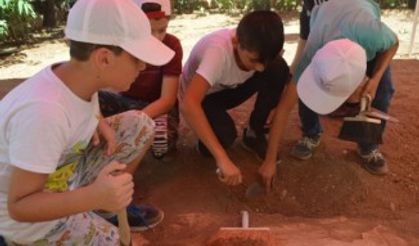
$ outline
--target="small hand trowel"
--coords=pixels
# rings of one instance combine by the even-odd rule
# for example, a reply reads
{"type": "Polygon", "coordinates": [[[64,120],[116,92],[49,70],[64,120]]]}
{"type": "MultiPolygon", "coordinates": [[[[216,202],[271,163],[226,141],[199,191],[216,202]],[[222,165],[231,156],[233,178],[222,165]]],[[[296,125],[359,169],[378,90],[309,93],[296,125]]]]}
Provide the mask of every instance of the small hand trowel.
{"type": "Polygon", "coordinates": [[[251,183],[247,188],[245,193],[245,197],[249,199],[252,199],[257,198],[261,196],[266,195],[266,189],[264,185],[259,182],[256,181],[256,182],[251,183]]]}
{"type": "MultiPolygon", "coordinates": [[[[267,194],[267,192],[266,188],[259,176],[258,179],[258,180],[248,185],[248,186],[245,193],[245,197],[249,199],[254,199],[263,196],[267,194]]],[[[277,167],[280,164],[281,160],[278,160],[276,163],[277,167]]]]}

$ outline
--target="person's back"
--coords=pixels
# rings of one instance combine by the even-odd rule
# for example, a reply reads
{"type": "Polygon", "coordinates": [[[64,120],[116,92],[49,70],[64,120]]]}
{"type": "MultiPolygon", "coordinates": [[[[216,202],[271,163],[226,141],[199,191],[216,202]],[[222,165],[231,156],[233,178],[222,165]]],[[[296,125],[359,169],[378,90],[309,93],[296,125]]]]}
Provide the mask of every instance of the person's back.
{"type": "Polygon", "coordinates": [[[330,0],[314,8],[311,14],[310,25],[311,29],[309,38],[306,43],[305,52],[295,74],[297,81],[303,69],[310,61],[316,51],[329,41],[346,38],[358,43],[366,50],[368,62],[373,59],[377,53],[382,52],[389,48],[395,41],[395,37],[392,31],[381,22],[379,5],[371,0],[330,0]],[[378,34],[386,33],[385,36],[378,34]]]}
{"type": "Polygon", "coordinates": [[[251,77],[255,71],[247,71],[240,68],[235,60],[234,49],[231,40],[234,36],[236,31],[235,29],[221,29],[208,34],[199,40],[194,46],[184,66],[184,70],[181,76],[180,93],[181,97],[197,72],[204,75],[211,86],[207,93],[209,94],[229,88],[233,88],[251,77]],[[206,71],[207,67],[204,65],[210,62],[215,62],[219,64],[219,67],[206,71]],[[212,59],[217,59],[216,61],[212,61],[212,59]]]}

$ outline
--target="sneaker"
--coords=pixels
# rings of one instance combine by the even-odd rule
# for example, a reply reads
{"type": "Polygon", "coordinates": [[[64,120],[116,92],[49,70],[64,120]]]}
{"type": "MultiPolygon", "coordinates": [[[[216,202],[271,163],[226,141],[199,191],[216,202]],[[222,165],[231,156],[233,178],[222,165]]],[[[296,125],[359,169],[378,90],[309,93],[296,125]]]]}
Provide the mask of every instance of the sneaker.
{"type": "Polygon", "coordinates": [[[312,157],[314,151],[316,147],[318,147],[320,143],[320,136],[313,138],[305,136],[303,138],[299,140],[297,144],[293,147],[291,151],[291,155],[296,158],[302,160],[306,160],[312,157]]]}
{"type": "Polygon", "coordinates": [[[366,170],[372,174],[377,175],[383,175],[387,173],[388,171],[388,167],[386,161],[383,156],[381,152],[377,149],[375,149],[365,154],[360,151],[359,154],[363,162],[363,166],[366,170]]]}
{"type": "MultiPolygon", "coordinates": [[[[127,207],[127,213],[128,221],[131,231],[135,232],[147,230],[156,226],[163,220],[164,216],[164,212],[154,207],[147,205],[136,205],[132,203],[127,207]]],[[[116,215],[115,215],[108,219],[109,222],[118,227],[118,220],[116,215]]]]}
{"type": "Polygon", "coordinates": [[[251,128],[244,128],[243,133],[243,137],[242,146],[247,150],[255,154],[255,155],[259,161],[263,161],[265,157],[267,149],[267,143],[266,136],[264,135],[257,136],[251,128]]]}
{"type": "Polygon", "coordinates": [[[167,123],[168,118],[167,114],[164,114],[154,119],[155,125],[155,134],[153,143],[151,147],[152,155],[157,159],[161,159],[167,153],[169,148],[168,143],[168,126],[167,128],[168,121],[167,123]]]}

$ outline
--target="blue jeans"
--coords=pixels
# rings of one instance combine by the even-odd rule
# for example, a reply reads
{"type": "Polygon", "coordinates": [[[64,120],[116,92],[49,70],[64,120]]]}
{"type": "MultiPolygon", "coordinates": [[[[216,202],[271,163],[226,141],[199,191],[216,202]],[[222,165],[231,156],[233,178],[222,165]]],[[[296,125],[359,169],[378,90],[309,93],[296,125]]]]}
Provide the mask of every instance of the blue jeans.
{"type": "Polygon", "coordinates": [[[0,236],[0,246],[6,246],[6,244],[3,238],[3,237],[0,236]]]}
{"type": "MultiPolygon", "coordinates": [[[[388,112],[389,105],[392,97],[394,93],[394,89],[392,81],[391,70],[390,66],[386,68],[386,69],[379,83],[376,94],[371,106],[384,112],[388,112]]],[[[322,127],[321,127],[318,114],[314,112],[305,105],[299,99],[299,113],[300,119],[302,126],[303,135],[309,137],[315,137],[320,135],[323,131],[322,127]]],[[[362,153],[368,153],[373,150],[378,148],[378,145],[359,142],[358,145],[359,148],[362,153]]],[[[367,63],[367,75],[371,76],[376,63],[376,59],[375,59],[367,63]]],[[[386,122],[382,120],[382,135],[385,128],[386,122]]]]}

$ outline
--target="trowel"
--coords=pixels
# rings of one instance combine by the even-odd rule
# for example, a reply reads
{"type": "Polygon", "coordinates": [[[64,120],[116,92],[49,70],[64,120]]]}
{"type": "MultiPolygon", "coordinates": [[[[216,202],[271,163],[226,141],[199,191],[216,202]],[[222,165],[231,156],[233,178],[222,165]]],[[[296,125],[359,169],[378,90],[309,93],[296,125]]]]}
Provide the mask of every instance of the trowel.
{"type": "MultiPolygon", "coordinates": [[[[267,193],[265,185],[262,181],[258,175],[258,180],[248,185],[248,186],[245,193],[245,197],[249,199],[253,199],[266,195],[267,193]]],[[[278,160],[276,163],[278,169],[278,166],[281,162],[281,160],[278,160]]]]}

